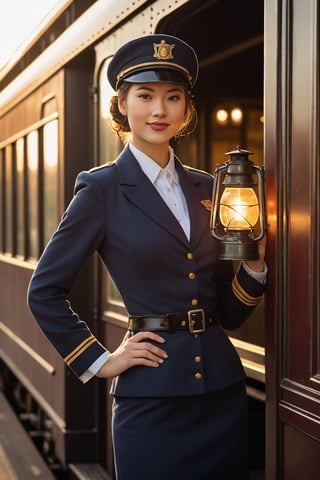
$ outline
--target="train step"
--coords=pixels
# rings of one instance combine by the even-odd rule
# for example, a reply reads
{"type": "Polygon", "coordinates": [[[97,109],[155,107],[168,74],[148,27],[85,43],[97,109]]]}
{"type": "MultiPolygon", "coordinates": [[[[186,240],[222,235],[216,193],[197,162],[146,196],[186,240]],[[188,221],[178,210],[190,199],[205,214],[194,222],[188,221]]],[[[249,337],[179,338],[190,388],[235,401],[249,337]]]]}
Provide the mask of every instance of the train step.
{"type": "Polygon", "coordinates": [[[54,480],[54,476],[25,430],[2,392],[0,392],[0,480],[54,480]]]}

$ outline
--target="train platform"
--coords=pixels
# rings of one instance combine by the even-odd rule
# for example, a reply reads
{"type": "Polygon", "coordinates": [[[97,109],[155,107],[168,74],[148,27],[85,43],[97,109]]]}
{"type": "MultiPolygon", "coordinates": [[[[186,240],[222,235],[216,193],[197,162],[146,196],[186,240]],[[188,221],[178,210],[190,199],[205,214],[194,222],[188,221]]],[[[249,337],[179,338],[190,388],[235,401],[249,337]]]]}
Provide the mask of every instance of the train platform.
{"type": "Polygon", "coordinates": [[[0,391],[0,480],[55,480],[54,476],[18,419],[4,395],[0,391]]]}

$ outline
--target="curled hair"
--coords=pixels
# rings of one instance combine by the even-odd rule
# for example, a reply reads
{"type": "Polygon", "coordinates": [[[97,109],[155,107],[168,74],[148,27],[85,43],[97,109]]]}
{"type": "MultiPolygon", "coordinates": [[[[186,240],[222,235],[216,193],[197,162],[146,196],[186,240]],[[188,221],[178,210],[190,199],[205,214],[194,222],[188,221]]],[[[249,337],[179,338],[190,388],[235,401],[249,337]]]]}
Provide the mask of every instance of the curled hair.
{"type": "Polygon", "coordinates": [[[198,116],[195,105],[193,96],[190,91],[185,88],[186,96],[186,103],[185,118],[178,131],[175,136],[175,140],[179,140],[183,137],[193,133],[197,126],[198,120],[198,116]]]}
{"type": "MultiPolygon", "coordinates": [[[[118,102],[119,99],[124,99],[127,97],[131,84],[127,82],[123,82],[119,87],[116,94],[112,96],[110,103],[111,123],[111,128],[115,131],[122,141],[125,141],[127,135],[131,130],[127,117],[122,114],[119,109],[118,102]]],[[[193,132],[197,124],[197,113],[195,107],[193,98],[190,91],[185,87],[186,108],[184,121],[181,125],[179,130],[175,136],[176,140],[193,132]]]]}
{"type": "Polygon", "coordinates": [[[125,99],[129,91],[131,85],[127,82],[123,82],[118,89],[116,94],[112,96],[110,102],[111,124],[112,129],[116,132],[120,139],[124,141],[125,135],[131,131],[131,130],[126,116],[122,115],[119,109],[118,103],[118,99],[125,99]]]}

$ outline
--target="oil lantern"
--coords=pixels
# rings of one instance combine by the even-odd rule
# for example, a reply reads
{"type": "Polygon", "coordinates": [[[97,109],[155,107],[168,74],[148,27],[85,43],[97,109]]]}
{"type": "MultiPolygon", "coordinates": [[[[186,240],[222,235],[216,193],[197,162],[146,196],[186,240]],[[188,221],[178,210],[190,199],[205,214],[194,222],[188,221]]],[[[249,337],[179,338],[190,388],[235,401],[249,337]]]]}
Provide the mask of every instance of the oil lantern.
{"type": "Polygon", "coordinates": [[[253,164],[249,157],[253,152],[239,148],[225,154],[231,157],[223,166],[216,165],[212,199],[212,205],[210,225],[210,231],[212,236],[220,241],[219,258],[227,260],[254,260],[258,258],[258,241],[264,236],[266,225],[265,190],[264,168],[253,164]]]}

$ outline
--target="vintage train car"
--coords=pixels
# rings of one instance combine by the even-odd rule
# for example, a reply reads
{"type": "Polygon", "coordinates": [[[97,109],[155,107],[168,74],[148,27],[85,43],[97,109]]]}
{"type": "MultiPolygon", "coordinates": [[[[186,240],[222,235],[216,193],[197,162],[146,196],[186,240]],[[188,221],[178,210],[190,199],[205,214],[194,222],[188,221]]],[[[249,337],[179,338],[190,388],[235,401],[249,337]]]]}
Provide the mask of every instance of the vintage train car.
{"type": "MultiPolygon", "coordinates": [[[[254,161],[265,166],[267,182],[269,287],[264,302],[242,328],[230,334],[245,367],[250,413],[250,459],[252,475],[264,474],[268,480],[316,479],[316,461],[320,453],[319,290],[319,79],[319,0],[256,0],[71,0],[65,2],[50,20],[0,72],[0,311],[1,385],[58,478],[81,478],[81,465],[93,473],[101,468],[113,478],[113,465],[110,427],[111,399],[108,394],[109,383],[96,379],[83,386],[65,366],[33,320],[26,303],[27,286],[37,261],[73,194],[74,181],[79,172],[115,159],[122,146],[110,128],[108,108],[111,91],[106,78],[107,65],[115,50],[130,38],[155,32],[177,35],[193,45],[199,56],[200,70],[195,93],[199,122],[193,134],[175,146],[175,151],[192,165],[213,173],[216,164],[225,162],[225,153],[240,145],[254,152],[254,161]]],[[[126,313],[118,293],[95,256],[83,268],[71,295],[71,303],[101,341],[111,350],[118,345],[126,329],[126,313]]]]}

